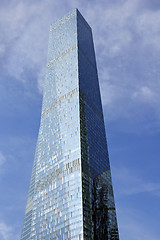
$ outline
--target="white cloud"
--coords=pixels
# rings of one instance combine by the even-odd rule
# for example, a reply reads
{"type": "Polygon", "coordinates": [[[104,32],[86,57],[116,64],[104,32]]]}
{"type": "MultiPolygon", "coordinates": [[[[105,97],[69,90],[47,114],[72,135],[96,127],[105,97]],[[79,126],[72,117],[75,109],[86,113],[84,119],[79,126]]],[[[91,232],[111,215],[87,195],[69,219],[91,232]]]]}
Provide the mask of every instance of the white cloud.
{"type": "MultiPolygon", "coordinates": [[[[144,210],[149,208],[150,204],[148,206],[148,200],[152,197],[155,201],[156,206],[156,197],[158,201],[160,197],[160,182],[154,182],[147,177],[141,176],[143,175],[131,169],[125,167],[121,167],[117,168],[113,167],[112,170],[114,178],[114,186],[117,186],[115,191],[117,200],[117,214],[119,226],[120,236],[120,240],[122,235],[124,240],[139,240],[143,239],[148,240],[159,240],[159,235],[157,229],[158,223],[156,227],[155,221],[154,214],[149,214],[151,213],[144,210]],[[143,201],[141,200],[143,195],[143,201]],[[143,204],[144,208],[143,210],[143,204]]],[[[152,201],[152,206],[154,203],[152,201]]]]}
{"type": "Polygon", "coordinates": [[[127,168],[114,169],[114,180],[118,182],[119,187],[118,191],[121,196],[128,195],[133,195],[141,193],[146,193],[151,194],[155,196],[160,197],[160,183],[158,182],[152,182],[147,179],[145,179],[140,176],[135,172],[127,168]]]}
{"type": "Polygon", "coordinates": [[[98,4],[94,4],[92,8],[90,8],[86,9],[86,15],[94,28],[93,27],[93,31],[95,34],[95,42],[97,46],[103,48],[103,54],[107,56],[114,57],[120,54],[124,50],[132,43],[133,39],[133,33],[132,35],[131,25],[133,25],[134,14],[136,13],[138,6],[138,2],[140,1],[134,0],[136,1],[132,1],[128,0],[130,1],[123,1],[123,3],[119,4],[118,3],[112,6],[106,7],[102,4],[96,3],[98,4]]]}
{"type": "Polygon", "coordinates": [[[103,104],[105,108],[105,112],[107,119],[111,121],[120,118],[134,119],[137,114],[138,119],[143,119],[146,111],[150,111],[154,112],[156,120],[160,118],[160,113],[159,106],[160,102],[159,73],[158,61],[159,41],[160,33],[158,29],[159,23],[159,14],[155,11],[149,11],[142,5],[140,0],[133,1],[127,0],[112,5],[95,2],[91,8],[86,8],[82,7],[82,12],[92,27],[93,27],[94,39],[96,47],[96,53],[98,61],[102,99],[103,104]],[[158,45],[153,43],[156,41],[158,45]]]}
{"type": "Polygon", "coordinates": [[[4,54],[5,52],[5,48],[4,44],[0,44],[0,56],[4,54]]]}
{"type": "Polygon", "coordinates": [[[5,163],[6,159],[3,153],[0,151],[0,165],[3,165],[5,163]]]}
{"type": "Polygon", "coordinates": [[[159,29],[160,23],[160,11],[149,11],[149,10],[139,15],[136,21],[136,23],[137,31],[140,36],[142,39],[144,44],[147,45],[146,47],[151,47],[155,50],[160,50],[160,43],[159,45],[160,39],[160,33],[159,29]],[[148,46],[150,45],[152,46],[148,46]]]}
{"type": "Polygon", "coordinates": [[[139,90],[134,92],[133,94],[133,98],[139,98],[143,100],[150,101],[152,101],[154,98],[154,94],[152,90],[148,87],[146,86],[142,86],[139,90]]]}
{"type": "Polygon", "coordinates": [[[3,240],[12,240],[10,239],[15,240],[16,240],[20,237],[19,236],[18,234],[14,232],[14,228],[10,226],[8,226],[5,222],[1,221],[0,222],[0,239],[3,240]]]}
{"type": "Polygon", "coordinates": [[[46,55],[48,42],[49,24],[52,18],[54,19],[58,11],[52,12],[53,8],[57,9],[57,3],[52,1],[52,10],[51,9],[50,10],[51,5],[50,1],[40,2],[28,2],[12,1],[5,9],[1,8],[0,13],[0,21],[2,22],[1,31],[4,33],[1,42],[3,43],[3,47],[6,51],[4,56],[4,50],[3,52],[5,64],[4,65],[6,70],[10,75],[23,82],[30,80],[26,79],[25,72],[29,69],[33,71],[38,73],[43,65],[46,59],[46,55]]]}
{"type": "Polygon", "coordinates": [[[141,213],[136,210],[128,209],[127,207],[120,209],[119,215],[120,223],[119,227],[120,235],[120,240],[121,238],[121,233],[123,237],[123,240],[129,240],[127,239],[134,240],[143,240],[141,239],[150,240],[159,240],[159,238],[158,234],[155,233],[148,223],[145,222],[147,221],[143,218],[145,217],[139,214],[141,213]]]}
{"type": "Polygon", "coordinates": [[[159,76],[158,78],[159,64],[156,57],[160,50],[159,43],[160,36],[159,27],[160,22],[159,11],[148,10],[142,6],[140,0],[130,0],[118,1],[113,4],[108,1],[95,1],[93,5],[91,2],[67,0],[64,5],[64,1],[52,1],[49,0],[45,1],[34,2],[30,1],[28,2],[12,1],[8,5],[7,9],[0,8],[0,20],[2,23],[2,35],[0,52],[4,57],[3,65],[7,73],[25,84],[29,84],[30,78],[27,74],[32,74],[32,70],[36,77],[38,91],[42,93],[47,54],[48,37],[50,24],[73,8],[78,7],[93,29],[95,43],[98,62],[103,102],[106,107],[107,118],[111,120],[117,118],[121,117],[133,119],[133,113],[140,104],[147,104],[150,100],[150,106],[155,112],[158,119],[160,118],[159,103],[160,103],[159,92],[159,76]],[[104,75],[108,72],[110,77],[104,75]],[[152,64],[148,63],[149,58],[152,64]],[[155,61],[156,67],[153,67],[155,61]]]}
{"type": "Polygon", "coordinates": [[[5,223],[1,222],[0,223],[0,234],[2,238],[2,240],[8,240],[10,237],[12,230],[12,228],[7,226],[5,223]]]}

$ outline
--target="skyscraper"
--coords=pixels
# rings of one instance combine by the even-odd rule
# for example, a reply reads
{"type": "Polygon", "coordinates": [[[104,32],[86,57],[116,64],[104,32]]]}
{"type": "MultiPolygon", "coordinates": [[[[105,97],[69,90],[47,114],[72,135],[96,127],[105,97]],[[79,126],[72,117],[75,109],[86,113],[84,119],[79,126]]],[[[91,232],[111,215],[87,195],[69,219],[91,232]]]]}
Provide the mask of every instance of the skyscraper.
{"type": "Polygon", "coordinates": [[[33,167],[22,233],[21,240],[73,240],[91,239],[104,240],[119,240],[112,185],[103,116],[94,49],[91,28],[76,8],[75,10],[55,23],[50,28],[48,56],[45,82],[40,126],[33,167]]]}

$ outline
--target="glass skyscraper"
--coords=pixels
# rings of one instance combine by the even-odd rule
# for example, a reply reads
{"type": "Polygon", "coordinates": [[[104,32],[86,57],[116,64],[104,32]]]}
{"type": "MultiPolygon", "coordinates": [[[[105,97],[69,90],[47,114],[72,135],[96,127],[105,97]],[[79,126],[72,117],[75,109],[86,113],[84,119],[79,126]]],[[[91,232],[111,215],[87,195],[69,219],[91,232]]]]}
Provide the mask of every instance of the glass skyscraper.
{"type": "Polygon", "coordinates": [[[103,115],[99,86],[93,41],[91,28],[77,9],[76,9],[50,26],[50,30],[48,56],[45,82],[40,126],[33,167],[21,238],[21,240],[117,240],[119,239],[115,207],[111,177],[103,115]]]}

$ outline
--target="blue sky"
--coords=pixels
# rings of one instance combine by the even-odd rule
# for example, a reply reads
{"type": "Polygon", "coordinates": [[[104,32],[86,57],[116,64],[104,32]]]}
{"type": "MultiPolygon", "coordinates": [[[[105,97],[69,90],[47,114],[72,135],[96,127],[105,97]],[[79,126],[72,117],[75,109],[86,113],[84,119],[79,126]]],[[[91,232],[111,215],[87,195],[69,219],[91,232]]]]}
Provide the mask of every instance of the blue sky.
{"type": "Polygon", "coordinates": [[[160,0],[93,0],[87,1],[81,0],[62,0],[28,1],[12,0],[4,1],[0,0],[0,92],[0,187],[1,191],[0,202],[0,240],[19,240],[23,219],[25,206],[29,184],[40,120],[42,94],[48,45],[49,25],[68,12],[77,7],[93,29],[94,39],[105,120],[113,181],[114,187],[120,235],[121,240],[159,240],[160,232],[159,224],[160,220],[160,176],[159,172],[160,164],[159,160],[160,152],[160,35],[160,0]]]}

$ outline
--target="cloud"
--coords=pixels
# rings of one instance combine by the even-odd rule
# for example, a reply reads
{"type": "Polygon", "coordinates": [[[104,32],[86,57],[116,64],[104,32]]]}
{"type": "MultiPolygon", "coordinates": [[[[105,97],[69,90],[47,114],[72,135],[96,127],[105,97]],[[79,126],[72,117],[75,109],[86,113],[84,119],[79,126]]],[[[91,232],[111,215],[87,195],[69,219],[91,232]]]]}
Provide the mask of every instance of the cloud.
{"type": "Polygon", "coordinates": [[[0,150],[0,165],[3,165],[5,163],[6,159],[6,158],[2,152],[0,150]]]}
{"type": "Polygon", "coordinates": [[[138,93],[138,91],[133,94],[134,99],[135,98],[139,96],[141,97],[142,95],[142,98],[149,99],[149,100],[152,99],[153,95],[153,93],[150,88],[149,88],[146,86],[142,86],[139,91],[138,93]]]}
{"type": "Polygon", "coordinates": [[[119,49],[116,54],[119,55],[124,50],[129,50],[128,47],[132,47],[135,41],[139,40],[142,46],[147,47],[146,44],[147,43],[151,45],[149,46],[156,50],[160,50],[158,42],[160,35],[159,29],[160,17],[159,11],[145,9],[140,0],[136,0],[132,1],[131,0],[127,0],[120,3],[120,4],[116,3],[116,4],[105,7],[104,5],[97,3],[91,8],[88,8],[84,11],[91,22],[94,27],[93,31],[97,36],[95,39],[97,46],[103,46],[104,51],[107,55],[111,53],[110,57],[111,56],[115,57],[114,52],[112,56],[112,49],[119,49]]]}
{"type": "Polygon", "coordinates": [[[160,102],[159,73],[159,40],[160,36],[159,27],[160,16],[159,12],[154,9],[149,10],[143,6],[139,0],[134,1],[121,1],[121,4],[116,4],[112,6],[105,7],[97,3],[93,7],[86,10],[86,14],[93,29],[95,40],[99,71],[103,105],[104,105],[106,117],[108,121],[112,121],[113,119],[124,118],[130,120],[135,119],[136,114],[139,119],[143,119],[147,111],[153,111],[155,118],[160,120],[160,113],[159,106],[160,102]]]}
{"type": "Polygon", "coordinates": [[[159,61],[159,43],[160,37],[159,26],[160,22],[159,11],[155,11],[151,6],[145,7],[140,0],[102,1],[96,1],[92,2],[80,1],[62,1],[26,1],[12,1],[0,9],[1,33],[0,45],[1,65],[4,72],[24,84],[24,88],[29,92],[28,86],[31,80],[37,82],[37,91],[42,94],[43,90],[46,61],[49,30],[49,25],[57,19],[62,16],[73,8],[78,7],[93,29],[97,60],[98,62],[99,76],[102,92],[103,103],[105,108],[105,113],[109,122],[115,119],[123,118],[132,120],[137,113],[139,119],[143,119],[145,115],[144,111],[152,110],[155,115],[155,121],[159,121],[160,117],[159,102],[160,104],[159,61]],[[138,110],[143,108],[143,112],[138,110]],[[146,108],[149,103],[149,109],[146,108]]]}
{"type": "Polygon", "coordinates": [[[23,82],[30,81],[27,78],[27,71],[30,71],[31,75],[32,71],[38,74],[42,66],[45,64],[48,41],[49,27],[51,20],[55,18],[57,13],[56,9],[57,7],[57,2],[46,1],[32,2],[11,1],[5,8],[1,8],[0,13],[0,21],[3,23],[1,27],[2,37],[0,41],[1,51],[1,57],[3,57],[3,66],[6,72],[18,80],[23,82]],[[56,11],[51,11],[54,9],[56,11]]]}
{"type": "Polygon", "coordinates": [[[114,168],[114,179],[120,184],[118,184],[120,187],[118,191],[121,196],[128,195],[132,195],[144,193],[151,194],[155,196],[160,197],[160,183],[158,182],[152,182],[147,179],[142,178],[142,176],[140,176],[135,172],[127,168],[123,168],[119,169],[114,168]]]}
{"type": "Polygon", "coordinates": [[[2,239],[5,240],[9,239],[12,231],[12,228],[6,225],[5,223],[1,222],[0,223],[0,234],[2,239]]]}
{"type": "Polygon", "coordinates": [[[129,240],[127,239],[134,240],[143,240],[141,239],[150,240],[157,240],[159,239],[159,235],[155,233],[153,229],[151,229],[149,224],[147,223],[145,218],[140,213],[140,212],[134,209],[128,209],[127,207],[123,207],[119,212],[120,226],[119,224],[120,237],[121,239],[121,233],[122,235],[124,240],[129,240]]]}
{"type": "MultiPolygon", "coordinates": [[[[40,27],[38,24],[37,18],[40,16],[35,15],[36,10],[39,14],[43,13],[41,7],[34,5],[36,4],[31,4],[31,5],[26,2],[18,2],[14,4],[11,3],[7,10],[1,10],[1,20],[4,19],[3,25],[3,29],[4,33],[3,39],[5,46],[6,51],[5,56],[5,67],[7,72],[12,76],[21,81],[25,81],[25,72],[28,68],[32,70],[32,67],[36,69],[37,65],[42,61],[42,53],[44,44],[43,43],[44,39],[44,35],[41,34],[41,37],[38,38],[40,27]]],[[[43,22],[39,22],[40,25],[43,22]]]]}
{"type": "Polygon", "coordinates": [[[156,100],[158,103],[160,99],[159,98],[159,97],[156,92],[155,93],[153,88],[153,90],[147,86],[143,86],[141,87],[134,92],[133,93],[133,99],[135,100],[142,101],[150,103],[154,102],[155,104],[156,100]]]}
{"type": "Polygon", "coordinates": [[[20,237],[19,236],[18,234],[14,232],[14,228],[10,226],[8,226],[5,222],[1,221],[0,222],[0,239],[3,240],[12,240],[10,239],[15,240],[16,240],[20,237]]]}
{"type": "Polygon", "coordinates": [[[144,47],[152,47],[154,51],[155,50],[160,50],[160,44],[159,46],[160,38],[159,26],[160,24],[160,10],[158,11],[153,11],[149,10],[147,11],[146,11],[139,16],[138,17],[136,23],[137,31],[140,36],[142,39],[144,45],[147,45],[144,47]]]}
{"type": "Polygon", "coordinates": [[[157,229],[158,225],[155,221],[156,217],[154,213],[156,210],[156,204],[159,200],[160,196],[160,182],[155,182],[146,177],[134,170],[124,167],[118,167],[120,168],[113,167],[112,169],[114,178],[113,178],[116,189],[115,194],[116,192],[116,196],[117,202],[116,200],[118,223],[119,223],[120,239],[122,235],[124,240],[139,240],[143,239],[148,240],[152,239],[153,240],[159,240],[159,235],[157,229]],[[153,206],[153,209],[148,211],[148,206],[149,206],[155,203],[155,209],[153,206]]]}

